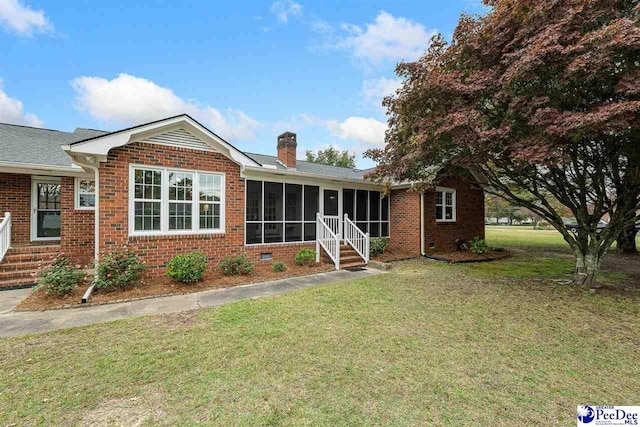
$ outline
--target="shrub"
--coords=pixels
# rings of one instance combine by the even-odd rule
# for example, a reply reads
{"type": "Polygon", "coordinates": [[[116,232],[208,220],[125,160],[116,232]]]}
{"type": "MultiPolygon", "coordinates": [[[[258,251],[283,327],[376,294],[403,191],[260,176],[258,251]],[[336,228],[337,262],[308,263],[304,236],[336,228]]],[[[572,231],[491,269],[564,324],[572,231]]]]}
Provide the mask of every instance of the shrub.
{"type": "Polygon", "coordinates": [[[370,257],[375,257],[375,256],[383,254],[387,248],[389,244],[388,239],[383,237],[375,237],[370,239],[370,257]]]}
{"type": "Polygon", "coordinates": [[[284,262],[280,261],[272,263],[272,267],[274,272],[282,272],[286,271],[286,266],[284,262]]]}
{"type": "Polygon", "coordinates": [[[39,279],[37,289],[43,290],[46,294],[60,297],[72,292],[83,279],[85,275],[85,273],[71,264],[70,260],[60,255],[53,262],[50,266],[41,271],[38,275],[39,279]]]}
{"type": "Polygon", "coordinates": [[[201,280],[207,268],[207,260],[204,254],[199,251],[193,251],[193,252],[177,255],[168,262],[166,274],[173,279],[183,283],[191,283],[201,280]]]}
{"type": "Polygon", "coordinates": [[[295,256],[295,264],[301,266],[305,265],[307,266],[311,266],[315,263],[316,255],[316,251],[310,248],[302,248],[295,256]]]}
{"type": "Polygon", "coordinates": [[[115,250],[109,254],[103,256],[102,260],[96,265],[96,276],[94,282],[96,289],[124,289],[138,285],[146,266],[140,261],[136,253],[129,249],[123,249],[121,250],[115,250]]]}
{"type": "Polygon", "coordinates": [[[487,244],[486,244],[485,240],[478,238],[480,237],[475,237],[471,240],[470,245],[470,250],[475,253],[478,254],[483,254],[487,252],[488,248],[487,244]]]}
{"type": "Polygon", "coordinates": [[[225,276],[247,275],[253,273],[253,266],[246,254],[247,253],[242,253],[241,255],[233,257],[232,256],[226,257],[223,260],[219,265],[219,267],[225,276]]]}

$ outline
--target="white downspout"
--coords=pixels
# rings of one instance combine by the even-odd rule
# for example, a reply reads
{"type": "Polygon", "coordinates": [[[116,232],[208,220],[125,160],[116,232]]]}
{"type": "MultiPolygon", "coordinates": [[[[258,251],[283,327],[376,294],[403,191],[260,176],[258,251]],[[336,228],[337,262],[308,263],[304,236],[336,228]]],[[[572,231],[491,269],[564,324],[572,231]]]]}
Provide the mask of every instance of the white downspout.
{"type": "MultiPolygon", "coordinates": [[[[99,191],[99,168],[93,164],[89,163],[81,162],[76,158],[73,158],[73,161],[79,165],[91,169],[94,173],[95,195],[94,223],[94,257],[95,261],[99,261],[99,198],[100,200],[99,191]]],[[[89,162],[95,163],[95,157],[85,159],[89,162]]]]}
{"type": "Polygon", "coordinates": [[[421,255],[424,256],[426,255],[425,244],[425,235],[424,212],[424,192],[423,190],[420,194],[420,236],[421,242],[420,240],[421,255]]]}

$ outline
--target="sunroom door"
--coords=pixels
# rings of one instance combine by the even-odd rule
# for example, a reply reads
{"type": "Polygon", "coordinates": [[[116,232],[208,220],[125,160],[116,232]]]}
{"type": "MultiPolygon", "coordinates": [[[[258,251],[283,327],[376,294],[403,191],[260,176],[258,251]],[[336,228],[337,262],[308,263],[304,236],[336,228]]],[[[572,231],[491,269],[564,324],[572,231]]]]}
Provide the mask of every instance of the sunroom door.
{"type": "Polygon", "coordinates": [[[325,221],[336,235],[341,236],[341,209],[340,190],[336,189],[324,188],[323,193],[322,214],[325,220],[325,221]]]}
{"type": "Polygon", "coordinates": [[[38,241],[59,240],[61,228],[61,204],[60,195],[61,187],[59,179],[51,178],[34,178],[32,181],[32,204],[31,227],[31,240],[38,241]]]}

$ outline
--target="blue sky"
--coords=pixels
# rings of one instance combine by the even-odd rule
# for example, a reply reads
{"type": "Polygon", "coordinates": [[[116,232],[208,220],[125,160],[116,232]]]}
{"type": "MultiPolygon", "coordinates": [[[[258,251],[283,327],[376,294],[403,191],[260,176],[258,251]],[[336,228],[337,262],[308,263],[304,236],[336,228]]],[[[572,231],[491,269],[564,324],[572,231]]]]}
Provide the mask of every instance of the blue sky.
{"type": "MultiPolygon", "coordinates": [[[[480,0],[423,1],[352,1],[320,2],[284,0],[258,2],[178,1],[108,1],[0,0],[0,121],[72,131],[76,126],[112,130],[186,111],[243,150],[274,154],[276,135],[288,129],[298,133],[299,158],[304,149],[319,149],[331,144],[359,153],[370,147],[383,145],[386,118],[379,101],[400,84],[393,73],[397,61],[415,59],[424,51],[432,34],[439,31],[449,39],[461,12],[482,13],[480,0]]],[[[371,161],[359,159],[358,165],[367,168],[371,161]]]]}

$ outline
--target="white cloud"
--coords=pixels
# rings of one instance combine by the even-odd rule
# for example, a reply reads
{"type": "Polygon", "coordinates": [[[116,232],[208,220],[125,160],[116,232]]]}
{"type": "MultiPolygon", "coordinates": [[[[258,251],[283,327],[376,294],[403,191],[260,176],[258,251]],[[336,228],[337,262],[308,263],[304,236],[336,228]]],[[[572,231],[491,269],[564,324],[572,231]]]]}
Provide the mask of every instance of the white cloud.
{"type": "Polygon", "coordinates": [[[24,112],[22,102],[17,99],[9,97],[3,90],[3,84],[0,78],[0,122],[23,125],[38,127],[42,127],[43,123],[36,115],[24,112]]]}
{"type": "Polygon", "coordinates": [[[261,124],[240,110],[229,108],[223,111],[209,105],[203,106],[194,101],[187,101],[179,97],[170,89],[162,87],[150,80],[122,73],[112,80],[96,77],[81,77],[74,79],[71,83],[76,93],[76,101],[79,109],[87,112],[96,119],[119,124],[135,124],[147,122],[183,113],[187,113],[208,126],[216,133],[231,141],[255,139],[255,131],[261,124]]]}
{"type": "Polygon", "coordinates": [[[277,18],[280,22],[284,23],[288,22],[289,17],[300,16],[302,15],[302,5],[291,0],[278,0],[271,4],[271,11],[277,18]]]}
{"type": "Polygon", "coordinates": [[[372,23],[367,24],[365,28],[352,24],[342,24],[341,29],[344,34],[336,36],[333,27],[328,26],[326,22],[314,23],[311,28],[324,37],[323,47],[348,50],[355,58],[373,65],[378,64],[384,61],[414,60],[420,57],[427,48],[431,37],[436,34],[436,30],[428,29],[423,25],[402,17],[396,17],[382,10],[372,23]]]}
{"type": "Polygon", "coordinates": [[[366,101],[379,108],[383,109],[382,104],[382,100],[387,96],[394,94],[402,85],[402,79],[381,77],[381,78],[364,80],[362,88],[362,95],[366,101]]]}
{"type": "Polygon", "coordinates": [[[35,33],[42,33],[52,30],[53,26],[45,15],[44,11],[40,10],[34,10],[28,5],[22,4],[20,0],[0,0],[0,25],[8,32],[23,36],[31,36],[35,33]]]}
{"type": "Polygon", "coordinates": [[[366,148],[371,148],[375,147],[380,148],[384,146],[385,140],[385,133],[387,128],[387,124],[372,118],[356,117],[352,116],[341,122],[333,120],[327,122],[327,129],[340,139],[349,140],[354,140],[366,146],[366,148]]]}

